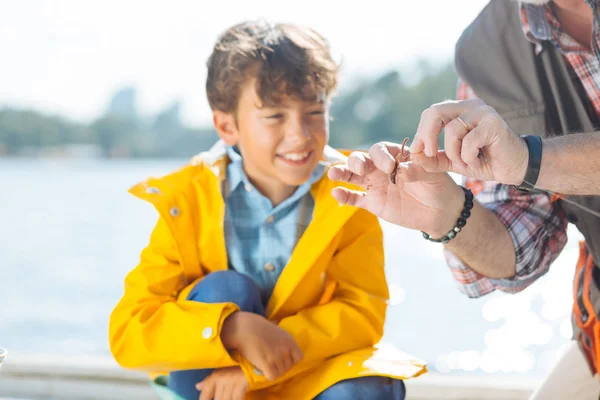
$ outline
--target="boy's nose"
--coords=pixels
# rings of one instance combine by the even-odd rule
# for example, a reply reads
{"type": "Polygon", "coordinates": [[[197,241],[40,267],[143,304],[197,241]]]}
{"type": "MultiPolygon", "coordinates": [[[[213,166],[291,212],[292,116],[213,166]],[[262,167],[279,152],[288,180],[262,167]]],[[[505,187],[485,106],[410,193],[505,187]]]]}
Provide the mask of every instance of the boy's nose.
{"type": "Polygon", "coordinates": [[[302,121],[296,121],[292,123],[288,128],[287,137],[290,142],[295,143],[302,143],[308,140],[310,136],[310,132],[309,125],[302,121]]]}

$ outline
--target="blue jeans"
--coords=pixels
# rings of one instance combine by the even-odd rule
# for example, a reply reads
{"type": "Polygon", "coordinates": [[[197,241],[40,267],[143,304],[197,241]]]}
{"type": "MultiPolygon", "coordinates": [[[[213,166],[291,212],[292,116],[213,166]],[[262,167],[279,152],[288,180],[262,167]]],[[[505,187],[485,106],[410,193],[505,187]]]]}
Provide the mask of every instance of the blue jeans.
{"type": "MultiPolygon", "coordinates": [[[[198,282],[188,296],[188,300],[206,303],[221,303],[230,302],[235,303],[243,311],[264,315],[265,311],[262,302],[260,289],[248,276],[231,270],[212,272],[198,282]]],[[[195,370],[182,370],[169,373],[168,385],[169,389],[187,400],[198,400],[200,393],[194,386],[212,373],[214,369],[197,369],[195,370]]]]}
{"type": "Polygon", "coordinates": [[[353,399],[360,400],[404,400],[406,393],[405,387],[403,381],[386,377],[378,376],[367,376],[338,382],[318,395],[314,400],[334,400],[338,399],[347,400],[353,399]]]}
{"type": "MultiPolygon", "coordinates": [[[[231,270],[214,272],[199,281],[189,294],[188,300],[209,303],[233,302],[243,311],[255,313],[261,315],[265,315],[265,310],[262,302],[260,289],[248,276],[231,270]]],[[[362,377],[340,382],[327,389],[315,398],[319,400],[344,399],[402,400],[405,396],[404,383],[400,380],[393,380],[383,377],[362,377]]],[[[198,400],[200,393],[194,386],[204,380],[214,369],[197,369],[176,371],[169,373],[168,388],[186,400],[198,400]]]]}

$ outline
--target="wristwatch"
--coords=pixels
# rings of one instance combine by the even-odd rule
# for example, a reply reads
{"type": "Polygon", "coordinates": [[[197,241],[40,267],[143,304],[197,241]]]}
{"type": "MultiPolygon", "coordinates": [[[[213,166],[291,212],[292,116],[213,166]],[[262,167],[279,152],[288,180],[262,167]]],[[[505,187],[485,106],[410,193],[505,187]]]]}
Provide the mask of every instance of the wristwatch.
{"type": "Polygon", "coordinates": [[[522,135],[521,137],[525,142],[528,148],[529,157],[528,158],[528,164],[525,176],[523,182],[519,185],[514,187],[522,191],[530,191],[534,188],[538,178],[541,166],[542,152],[542,141],[541,137],[533,135],[522,135]]]}

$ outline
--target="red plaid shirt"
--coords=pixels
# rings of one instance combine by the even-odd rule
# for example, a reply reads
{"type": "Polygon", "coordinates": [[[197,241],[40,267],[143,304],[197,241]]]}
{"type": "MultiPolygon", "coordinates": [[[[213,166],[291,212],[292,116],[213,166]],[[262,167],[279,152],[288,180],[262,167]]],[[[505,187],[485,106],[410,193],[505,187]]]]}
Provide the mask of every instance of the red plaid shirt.
{"type": "MultiPolygon", "coordinates": [[[[552,200],[551,195],[522,193],[511,186],[498,184],[494,182],[483,182],[466,179],[466,186],[472,189],[478,201],[496,214],[506,226],[513,241],[516,253],[516,275],[509,279],[489,279],[469,268],[446,249],[445,256],[453,276],[462,291],[470,297],[478,297],[497,290],[513,293],[523,290],[548,271],[551,264],[559,255],[567,241],[567,220],[562,210],[552,200]]],[[[599,16],[597,0],[586,0],[594,11],[593,51],[587,50],[562,30],[558,21],[549,5],[539,6],[528,4],[521,4],[521,17],[524,34],[531,42],[539,44],[543,41],[549,41],[555,45],[564,56],[571,71],[571,79],[580,81],[596,111],[600,117],[600,37],[599,16]]],[[[463,82],[459,80],[457,99],[464,99],[477,97],[471,88],[463,82]]],[[[542,46],[537,46],[539,52],[542,46]]]]}

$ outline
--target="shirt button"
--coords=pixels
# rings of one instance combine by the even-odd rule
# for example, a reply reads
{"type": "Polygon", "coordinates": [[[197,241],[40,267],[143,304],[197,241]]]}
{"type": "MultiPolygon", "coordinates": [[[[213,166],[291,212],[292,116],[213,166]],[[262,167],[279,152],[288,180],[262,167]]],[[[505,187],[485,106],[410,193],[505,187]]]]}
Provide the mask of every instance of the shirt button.
{"type": "Polygon", "coordinates": [[[274,222],[274,218],[271,214],[266,220],[266,221],[268,224],[272,224],[274,222]]]}
{"type": "Polygon", "coordinates": [[[202,332],[202,336],[204,339],[208,339],[212,336],[213,330],[211,327],[205,327],[202,332]]]}
{"type": "Polygon", "coordinates": [[[261,371],[257,368],[255,367],[253,371],[255,375],[260,376],[262,376],[263,375],[261,371]]]}
{"type": "Polygon", "coordinates": [[[275,270],[275,266],[271,263],[266,263],[264,266],[264,270],[268,272],[273,272],[275,270]]]}
{"type": "Polygon", "coordinates": [[[251,192],[252,190],[252,186],[248,184],[245,184],[244,187],[247,192],[251,192]]]}

